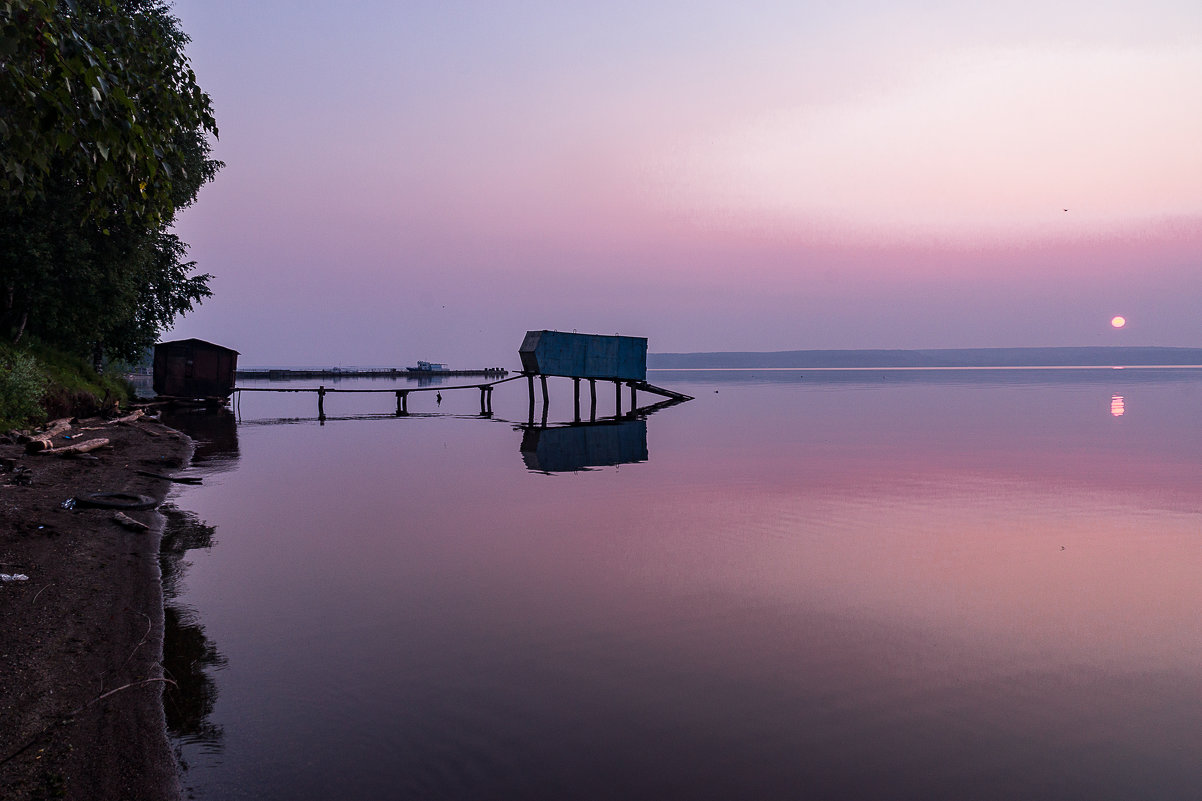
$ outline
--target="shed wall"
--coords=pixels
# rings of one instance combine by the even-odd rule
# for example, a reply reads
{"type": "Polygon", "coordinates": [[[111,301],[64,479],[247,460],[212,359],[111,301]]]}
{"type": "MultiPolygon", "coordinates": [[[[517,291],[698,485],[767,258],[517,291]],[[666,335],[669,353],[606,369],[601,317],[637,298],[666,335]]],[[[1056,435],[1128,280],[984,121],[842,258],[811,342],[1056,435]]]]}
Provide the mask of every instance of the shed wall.
{"type": "Polygon", "coordinates": [[[544,331],[531,331],[526,334],[519,352],[524,372],[546,375],[615,380],[646,380],[647,338],[612,336],[544,331]]]}
{"type": "Polygon", "coordinates": [[[157,344],[155,348],[153,385],[156,393],[166,396],[179,397],[227,397],[235,386],[235,373],[238,353],[233,350],[199,340],[184,340],[157,344]]]}

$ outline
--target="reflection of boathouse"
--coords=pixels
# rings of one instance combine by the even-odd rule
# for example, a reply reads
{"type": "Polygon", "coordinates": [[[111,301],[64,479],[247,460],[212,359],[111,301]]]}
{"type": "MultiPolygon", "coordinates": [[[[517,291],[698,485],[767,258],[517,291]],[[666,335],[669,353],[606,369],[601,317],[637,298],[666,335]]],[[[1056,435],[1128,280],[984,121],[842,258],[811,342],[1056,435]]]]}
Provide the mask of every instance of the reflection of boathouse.
{"type": "Polygon", "coordinates": [[[529,427],[524,430],[521,448],[523,461],[528,469],[545,472],[573,471],[595,467],[641,462],[648,460],[646,419],[631,419],[619,421],[549,428],[529,427]]]}

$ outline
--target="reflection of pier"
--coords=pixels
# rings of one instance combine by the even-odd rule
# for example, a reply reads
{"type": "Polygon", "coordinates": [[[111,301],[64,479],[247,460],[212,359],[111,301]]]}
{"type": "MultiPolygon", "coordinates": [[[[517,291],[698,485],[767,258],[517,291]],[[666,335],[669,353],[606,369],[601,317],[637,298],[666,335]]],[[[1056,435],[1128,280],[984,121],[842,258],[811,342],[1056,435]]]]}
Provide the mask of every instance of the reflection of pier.
{"type": "Polygon", "coordinates": [[[529,426],[523,428],[523,436],[520,448],[523,460],[528,469],[541,472],[563,472],[646,461],[648,457],[646,420],[640,418],[546,428],[529,426]]]}

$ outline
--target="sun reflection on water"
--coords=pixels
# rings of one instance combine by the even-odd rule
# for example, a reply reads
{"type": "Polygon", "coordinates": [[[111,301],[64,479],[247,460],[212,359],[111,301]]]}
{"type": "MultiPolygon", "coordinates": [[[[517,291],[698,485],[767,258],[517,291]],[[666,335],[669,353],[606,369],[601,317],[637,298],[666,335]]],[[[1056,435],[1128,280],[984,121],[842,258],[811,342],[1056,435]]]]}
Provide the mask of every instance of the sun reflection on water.
{"type": "Polygon", "coordinates": [[[1113,394],[1111,400],[1111,414],[1115,417],[1122,417],[1125,413],[1125,403],[1123,395],[1113,394]]]}

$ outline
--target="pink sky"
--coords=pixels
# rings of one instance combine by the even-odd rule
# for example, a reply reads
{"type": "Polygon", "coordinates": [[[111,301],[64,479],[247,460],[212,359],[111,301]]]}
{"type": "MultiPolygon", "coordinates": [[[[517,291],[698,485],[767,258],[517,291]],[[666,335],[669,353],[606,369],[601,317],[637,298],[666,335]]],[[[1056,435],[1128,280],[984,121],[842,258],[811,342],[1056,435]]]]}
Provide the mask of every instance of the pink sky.
{"type": "Polygon", "coordinates": [[[177,226],[217,293],[168,336],[200,336],[241,350],[244,364],[408,364],[423,358],[460,366],[513,365],[524,330],[541,327],[648,336],[652,351],[1126,344],[1198,346],[1201,332],[1194,300],[1202,295],[1202,8],[1191,2],[1019,3],[980,12],[945,3],[908,3],[883,11],[871,4],[676,3],[632,4],[354,2],[346,4],[177,1],[199,79],[214,100],[222,135],[215,153],[228,164],[177,226]],[[1120,332],[1108,324],[1116,313],[1130,321],[1120,332]]]}

